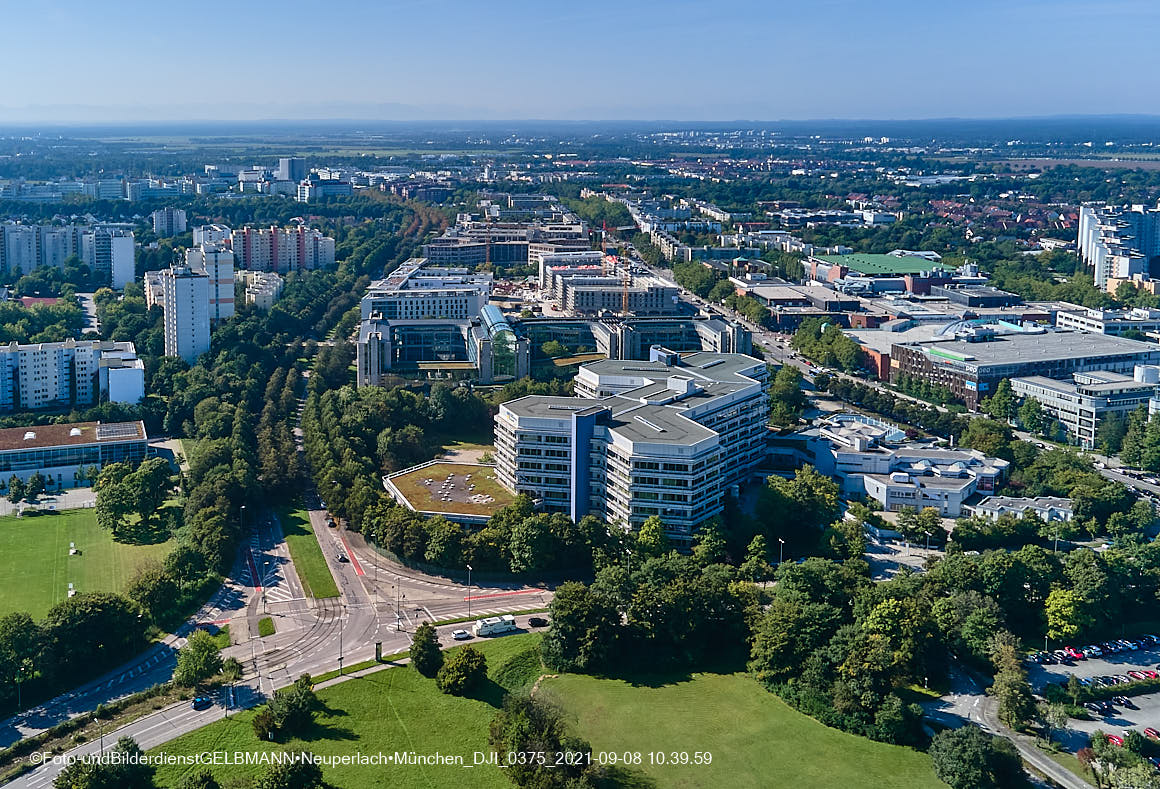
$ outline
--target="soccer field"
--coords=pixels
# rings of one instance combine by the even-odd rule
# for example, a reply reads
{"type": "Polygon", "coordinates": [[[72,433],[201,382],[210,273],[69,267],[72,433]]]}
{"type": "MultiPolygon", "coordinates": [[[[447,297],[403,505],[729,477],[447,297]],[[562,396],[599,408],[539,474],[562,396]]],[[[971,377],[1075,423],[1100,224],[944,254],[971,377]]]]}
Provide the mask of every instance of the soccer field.
{"type": "Polygon", "coordinates": [[[0,614],[23,610],[39,620],[56,603],[66,599],[70,582],[80,592],[103,591],[120,591],[126,587],[138,567],[153,559],[162,560],[173,547],[173,541],[143,546],[114,543],[110,534],[96,525],[94,508],[85,508],[22,518],[12,516],[0,518],[0,614]],[[75,543],[79,555],[69,556],[70,542],[75,543]]]}

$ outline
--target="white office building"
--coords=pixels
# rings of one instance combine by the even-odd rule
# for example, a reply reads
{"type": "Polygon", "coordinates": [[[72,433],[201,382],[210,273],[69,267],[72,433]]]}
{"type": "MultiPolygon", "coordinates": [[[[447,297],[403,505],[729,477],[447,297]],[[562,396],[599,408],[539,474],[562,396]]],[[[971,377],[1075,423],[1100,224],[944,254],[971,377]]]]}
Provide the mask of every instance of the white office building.
{"type": "Polygon", "coordinates": [[[209,303],[208,307],[211,326],[215,326],[220,322],[233,316],[235,312],[234,265],[234,254],[228,247],[210,244],[203,244],[186,250],[186,265],[194,271],[206,274],[209,278],[209,303]]]}
{"type": "Polygon", "coordinates": [[[497,478],[510,491],[532,495],[545,509],[566,512],[576,520],[590,513],[627,528],[636,528],[650,516],[660,516],[671,539],[682,545],[690,544],[696,526],[722,511],[724,494],[731,486],[747,481],[765,455],[764,437],[768,415],[768,370],[763,362],[741,354],[694,353],[684,357],[655,346],[649,362],[606,360],[582,366],[576,380],[577,397],[528,396],[503,404],[495,418],[497,478]]]}
{"type": "Polygon", "coordinates": [[[164,331],[165,355],[183,358],[191,364],[210,349],[210,277],[204,273],[193,271],[189,266],[175,266],[161,272],[162,298],[164,313],[164,331]]]}
{"type": "Polygon", "coordinates": [[[1058,380],[1040,376],[1015,377],[1010,379],[1013,393],[1022,398],[1031,397],[1039,402],[1045,415],[1060,422],[1070,438],[1084,448],[1094,448],[1099,422],[1112,413],[1124,417],[1143,405],[1147,405],[1160,389],[1160,367],[1152,365],[1139,365],[1131,375],[1110,371],[1091,371],[1073,374],[1071,381],[1058,380]]]}
{"type": "Polygon", "coordinates": [[[489,302],[491,283],[490,275],[469,273],[466,269],[433,267],[427,266],[427,258],[412,258],[403,263],[386,278],[372,282],[360,303],[361,319],[367,320],[374,316],[383,320],[448,319],[464,320],[478,317],[484,305],[489,302]]]}

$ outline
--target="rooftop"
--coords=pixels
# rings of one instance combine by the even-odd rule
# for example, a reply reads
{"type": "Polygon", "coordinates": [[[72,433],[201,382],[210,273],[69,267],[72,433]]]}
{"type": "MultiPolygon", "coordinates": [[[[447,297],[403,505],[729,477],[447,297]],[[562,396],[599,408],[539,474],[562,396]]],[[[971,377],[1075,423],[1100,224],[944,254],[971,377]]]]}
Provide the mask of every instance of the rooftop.
{"type": "Polygon", "coordinates": [[[1160,345],[1115,336],[1065,331],[1050,331],[1038,333],[1018,333],[999,335],[988,341],[970,342],[963,340],[939,340],[907,344],[936,356],[940,356],[975,367],[1056,361],[1111,356],[1132,356],[1151,353],[1160,358],[1160,345]]]}
{"type": "Polygon", "coordinates": [[[145,441],[147,436],[143,422],[108,423],[92,422],[66,424],[56,424],[0,429],[0,451],[7,451],[64,446],[75,446],[136,440],[145,441]]]}
{"type": "Polygon", "coordinates": [[[920,257],[906,256],[897,256],[886,254],[855,253],[847,255],[829,255],[815,256],[815,258],[831,265],[840,265],[866,275],[914,274],[942,267],[937,263],[920,257]]]}

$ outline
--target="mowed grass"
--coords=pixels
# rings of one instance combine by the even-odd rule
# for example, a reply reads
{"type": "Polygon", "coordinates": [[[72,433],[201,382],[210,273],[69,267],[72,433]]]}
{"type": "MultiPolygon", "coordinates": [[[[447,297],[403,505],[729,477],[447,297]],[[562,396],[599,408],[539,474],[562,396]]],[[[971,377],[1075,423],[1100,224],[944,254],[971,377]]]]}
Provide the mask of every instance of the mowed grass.
{"type": "Polygon", "coordinates": [[[428,466],[390,480],[416,509],[421,511],[478,515],[489,515],[514,501],[514,496],[499,484],[495,477],[495,470],[491,467],[472,464],[445,462],[428,466]],[[451,501],[443,501],[440,496],[441,484],[453,473],[455,486],[451,501]],[[494,501],[481,504],[464,499],[474,494],[490,495],[494,501]],[[467,491],[464,484],[473,484],[475,489],[467,491]],[[471,479],[468,483],[464,477],[471,474],[471,479]],[[433,480],[430,485],[424,484],[427,479],[433,480]]]}
{"type": "MultiPolygon", "coordinates": [[[[193,754],[209,751],[275,752],[308,750],[320,756],[374,755],[413,751],[422,754],[460,755],[466,765],[471,765],[475,751],[490,753],[487,730],[503,692],[495,676],[513,674],[508,664],[538,645],[538,633],[479,640],[475,646],[487,655],[490,681],[477,698],[463,698],[441,694],[434,682],[407,666],[385,669],[317,691],[324,708],[308,737],[283,743],[259,742],[252,730],[253,709],[185,735],[155,749],[152,753],[193,754]]],[[[510,789],[511,785],[503,771],[494,766],[424,765],[409,766],[387,763],[379,766],[323,766],[324,779],[332,786],[348,789],[414,787],[429,789],[510,789]]],[[[248,786],[266,767],[233,765],[210,767],[224,788],[248,786]]],[[[157,781],[160,786],[173,786],[191,767],[165,766],[158,768],[157,781]]]]}
{"type": "Polygon", "coordinates": [[[307,513],[304,509],[279,508],[278,516],[293,563],[306,594],[318,598],[333,598],[339,596],[338,588],[315,535],[307,513]]]}
{"type": "Polygon", "coordinates": [[[935,789],[946,786],[935,778],[928,756],[918,751],[874,742],[827,727],[792,709],[745,674],[699,674],[685,681],[633,684],[625,681],[569,674],[542,680],[536,695],[562,707],[575,732],[590,741],[595,752],[711,752],[711,765],[650,765],[647,757],[631,771],[645,774],[657,787],[759,789],[773,786],[800,789],[855,787],[862,789],[935,789]]]}
{"type": "MultiPolygon", "coordinates": [[[[878,743],[830,729],[788,707],[744,674],[699,674],[688,680],[642,684],[568,674],[542,678],[536,694],[562,708],[572,732],[590,741],[596,753],[642,753],[642,765],[617,768],[626,786],[736,788],[759,787],[897,789],[946,789],[934,776],[928,757],[917,751],[878,743]],[[710,765],[650,766],[648,753],[711,752],[710,765]]],[[[152,751],[175,755],[214,751],[270,752],[308,750],[321,756],[407,752],[459,755],[470,765],[475,752],[488,753],[487,729],[505,690],[527,690],[543,672],[538,659],[539,633],[478,640],[473,645],[487,656],[490,682],[471,699],[442,695],[431,681],[406,666],[379,671],[317,691],[326,709],[307,738],[283,743],[259,742],[251,730],[252,710],[181,737],[152,751]]],[[[332,785],[350,789],[421,786],[436,789],[467,786],[477,789],[512,786],[499,768],[492,766],[385,766],[323,766],[324,779],[332,785]]],[[[265,769],[260,766],[218,766],[211,768],[224,788],[243,787],[265,769]]],[[[172,787],[189,768],[173,766],[158,768],[158,784],[172,787]]]]}
{"type": "Polygon", "coordinates": [[[66,599],[70,581],[78,592],[124,591],[140,566],[153,561],[161,561],[173,548],[173,540],[151,545],[115,544],[110,533],[97,527],[94,508],[83,508],[35,516],[0,518],[0,614],[24,610],[37,619],[42,618],[53,605],[66,599]],[[69,556],[69,542],[75,543],[80,554],[69,556]]]}

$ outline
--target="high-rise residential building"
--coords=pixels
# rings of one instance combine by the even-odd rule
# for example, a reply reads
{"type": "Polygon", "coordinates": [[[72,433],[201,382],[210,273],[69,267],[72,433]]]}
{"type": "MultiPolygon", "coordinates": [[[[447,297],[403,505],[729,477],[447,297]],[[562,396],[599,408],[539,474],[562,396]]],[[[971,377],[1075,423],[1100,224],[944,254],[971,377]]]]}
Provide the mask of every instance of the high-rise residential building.
{"type": "Polygon", "coordinates": [[[191,364],[210,349],[210,316],[209,311],[210,289],[210,277],[204,273],[193,271],[189,266],[174,266],[161,272],[162,296],[164,315],[164,333],[165,355],[183,358],[191,364]]]}
{"type": "Polygon", "coordinates": [[[301,158],[280,158],[278,166],[275,172],[275,179],[281,181],[290,181],[299,182],[306,178],[307,172],[305,159],[301,158]]]}
{"type": "Polygon", "coordinates": [[[1082,205],[1080,211],[1077,246],[1081,259],[1093,269],[1096,287],[1107,288],[1109,279],[1130,280],[1149,277],[1151,261],[1160,255],[1160,209],[1137,205],[1128,206],[1082,205]]]}
{"type": "Polygon", "coordinates": [[[203,244],[187,250],[185,262],[193,271],[206,274],[209,278],[209,301],[208,308],[211,325],[215,326],[220,322],[233,316],[235,311],[234,268],[234,256],[232,251],[224,246],[212,244],[203,244]]]}
{"type": "Polygon", "coordinates": [[[0,346],[0,412],[92,406],[104,401],[136,403],[144,396],[144,365],[137,357],[133,342],[82,341],[70,339],[63,342],[0,346]]]}
{"type": "Polygon", "coordinates": [[[120,289],[135,279],[135,242],[133,233],[128,230],[98,227],[92,231],[91,247],[86,247],[86,251],[91,249],[91,255],[82,256],[83,260],[89,264],[98,280],[110,283],[114,289],[120,289]]]}
{"type": "Polygon", "coordinates": [[[227,226],[220,224],[211,224],[195,227],[192,231],[192,241],[194,245],[209,244],[230,244],[232,230],[227,226]]]}
{"type": "Polygon", "coordinates": [[[161,238],[181,235],[187,231],[187,216],[185,210],[178,208],[166,207],[152,212],[151,217],[154,233],[161,238]]]}
{"type": "Polygon", "coordinates": [[[625,528],[636,528],[652,515],[660,517],[671,540],[689,546],[696,526],[721,512],[727,488],[747,481],[765,455],[764,437],[769,410],[767,368],[762,361],[740,354],[695,353],[685,356],[654,346],[650,362],[607,360],[582,366],[576,378],[576,397],[528,396],[502,404],[496,418],[496,478],[510,491],[530,494],[549,510],[564,511],[577,520],[590,512],[625,528]]]}
{"type": "Polygon", "coordinates": [[[237,267],[253,271],[271,271],[281,273],[330,267],[334,265],[335,246],[334,239],[324,235],[318,230],[300,225],[282,228],[275,227],[265,228],[244,227],[231,232],[231,243],[237,267]]]}
{"type": "Polygon", "coordinates": [[[33,226],[29,226],[13,224],[0,225],[0,268],[6,273],[10,273],[14,275],[27,273],[37,267],[37,246],[36,242],[37,228],[33,226]]]}

